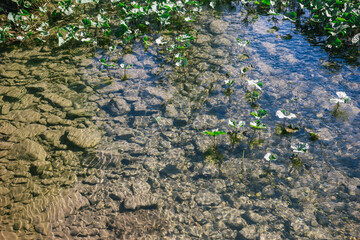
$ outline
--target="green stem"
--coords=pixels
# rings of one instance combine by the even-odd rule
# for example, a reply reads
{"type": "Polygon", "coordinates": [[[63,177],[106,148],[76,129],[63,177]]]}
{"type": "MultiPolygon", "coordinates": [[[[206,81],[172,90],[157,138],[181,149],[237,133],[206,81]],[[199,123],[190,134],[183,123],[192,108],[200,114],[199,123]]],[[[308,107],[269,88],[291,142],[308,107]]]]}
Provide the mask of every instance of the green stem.
{"type": "Polygon", "coordinates": [[[243,150],[242,158],[241,167],[241,171],[243,174],[244,170],[244,158],[245,150],[243,150]]]}

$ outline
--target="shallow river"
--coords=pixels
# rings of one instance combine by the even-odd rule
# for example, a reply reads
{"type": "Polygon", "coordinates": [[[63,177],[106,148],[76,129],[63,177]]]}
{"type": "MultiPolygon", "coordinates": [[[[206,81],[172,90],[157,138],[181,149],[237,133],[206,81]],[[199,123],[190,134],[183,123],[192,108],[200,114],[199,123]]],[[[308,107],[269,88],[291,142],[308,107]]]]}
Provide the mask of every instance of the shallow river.
{"type": "MultiPolygon", "coordinates": [[[[18,49],[2,53],[0,60],[1,85],[0,146],[0,239],[272,239],[360,239],[360,98],[360,59],[345,60],[339,57],[332,57],[321,47],[312,45],[305,36],[295,32],[289,22],[278,22],[279,31],[270,31],[274,24],[268,17],[248,14],[241,6],[226,6],[221,12],[205,11],[193,26],[194,40],[191,47],[183,53],[189,61],[185,67],[177,67],[173,58],[165,52],[166,46],[153,44],[146,51],[140,43],[134,43],[131,51],[125,52],[120,48],[110,51],[98,50],[93,55],[82,48],[55,52],[48,48],[18,49]],[[268,115],[260,120],[267,126],[261,132],[250,129],[250,123],[256,119],[250,114],[260,109],[267,110],[268,115]],[[285,126],[293,124],[289,134],[281,131],[284,121],[276,116],[278,109],[293,113],[297,116],[286,121],[285,126]],[[257,87],[248,82],[257,79],[263,83],[258,97],[252,105],[246,96],[257,87]],[[329,100],[337,97],[336,92],[345,92],[352,100],[337,107],[329,100]],[[230,132],[236,133],[228,124],[229,120],[246,122],[231,142],[230,132]],[[291,147],[299,142],[307,143],[309,148],[305,153],[293,154],[291,147]],[[229,133],[213,137],[203,133],[215,129],[229,133]],[[273,153],[278,158],[270,163],[264,159],[265,153],[273,153]],[[116,64],[106,69],[100,62],[101,57],[116,64]],[[237,42],[237,38],[251,41],[244,49],[237,42]],[[123,70],[119,64],[131,65],[130,69],[123,70]],[[293,36],[290,40],[282,38],[289,33],[293,36]],[[230,88],[224,81],[234,81],[230,88]],[[318,139],[310,139],[313,132],[318,139]]],[[[172,35],[163,32],[164,41],[172,42],[172,35]]]]}

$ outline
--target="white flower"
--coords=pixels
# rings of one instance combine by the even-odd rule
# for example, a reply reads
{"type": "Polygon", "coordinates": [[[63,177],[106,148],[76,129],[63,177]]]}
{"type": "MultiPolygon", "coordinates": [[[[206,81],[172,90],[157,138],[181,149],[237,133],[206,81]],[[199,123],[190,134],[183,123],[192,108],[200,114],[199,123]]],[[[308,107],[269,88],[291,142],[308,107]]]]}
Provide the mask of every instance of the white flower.
{"type": "Polygon", "coordinates": [[[230,126],[236,128],[236,129],[244,126],[245,125],[245,121],[239,121],[236,125],[236,122],[232,120],[229,119],[228,124],[230,126]]]}
{"type": "Polygon", "coordinates": [[[292,145],[291,147],[294,153],[304,153],[309,149],[309,145],[306,143],[298,142],[300,143],[296,143],[293,147],[292,145]]]}
{"type": "Polygon", "coordinates": [[[162,41],[163,39],[163,37],[160,37],[155,40],[156,44],[161,45],[165,43],[167,43],[162,41]]]}
{"type": "Polygon", "coordinates": [[[84,38],[80,40],[83,42],[87,42],[91,41],[91,38],[84,38]]]}
{"type": "Polygon", "coordinates": [[[296,115],[292,113],[286,114],[286,111],[284,110],[279,110],[276,112],[276,116],[280,118],[280,119],[284,118],[293,119],[291,118],[296,118],[296,115]]]}
{"type": "Polygon", "coordinates": [[[18,40],[21,41],[25,40],[24,39],[24,37],[23,36],[19,36],[15,38],[18,40]]]}
{"type": "Polygon", "coordinates": [[[211,2],[210,5],[210,7],[214,8],[215,6],[214,7],[214,2],[211,2]]]}
{"type": "Polygon", "coordinates": [[[193,19],[190,17],[185,17],[184,21],[185,20],[187,22],[191,21],[193,19]]]}
{"type": "Polygon", "coordinates": [[[336,92],[336,93],[338,97],[337,99],[330,99],[330,102],[335,103],[347,103],[350,99],[349,95],[348,97],[347,94],[344,92],[336,92]]]}
{"type": "Polygon", "coordinates": [[[124,64],[120,64],[120,66],[123,70],[125,67],[125,65],[124,64]]]}
{"type": "Polygon", "coordinates": [[[271,153],[267,153],[264,157],[265,160],[267,161],[276,160],[277,159],[275,155],[271,153]]]}
{"type": "Polygon", "coordinates": [[[249,86],[253,86],[260,90],[261,90],[263,89],[259,86],[259,82],[261,81],[257,80],[246,80],[249,86]]]}

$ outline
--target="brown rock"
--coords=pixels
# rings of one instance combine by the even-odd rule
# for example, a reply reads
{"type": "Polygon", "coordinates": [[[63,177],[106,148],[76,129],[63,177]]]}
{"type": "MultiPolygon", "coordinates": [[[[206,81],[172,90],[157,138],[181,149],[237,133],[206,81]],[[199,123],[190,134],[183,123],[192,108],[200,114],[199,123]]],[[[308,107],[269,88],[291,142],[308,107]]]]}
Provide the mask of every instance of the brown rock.
{"type": "Polygon", "coordinates": [[[25,140],[15,145],[11,150],[9,154],[11,157],[11,159],[21,159],[35,161],[37,160],[44,161],[47,156],[47,154],[43,147],[39,144],[31,140],[27,139],[25,139],[25,140]]]}
{"type": "Polygon", "coordinates": [[[73,144],[81,148],[89,148],[94,147],[99,143],[101,139],[101,135],[98,131],[90,129],[81,129],[71,128],[68,132],[67,139],[73,144]]]}

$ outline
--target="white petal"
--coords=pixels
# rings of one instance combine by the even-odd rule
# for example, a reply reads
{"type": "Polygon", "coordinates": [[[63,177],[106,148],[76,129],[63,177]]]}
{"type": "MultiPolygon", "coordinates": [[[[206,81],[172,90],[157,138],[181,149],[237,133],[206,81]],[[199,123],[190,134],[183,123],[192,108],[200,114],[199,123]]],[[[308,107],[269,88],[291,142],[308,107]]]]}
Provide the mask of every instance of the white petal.
{"type": "Polygon", "coordinates": [[[271,153],[267,153],[264,157],[264,158],[266,161],[270,161],[270,159],[271,153]]]}
{"type": "Polygon", "coordinates": [[[341,99],[343,99],[348,98],[347,94],[344,92],[336,92],[337,96],[341,99]]]}
{"type": "Polygon", "coordinates": [[[338,99],[330,99],[330,102],[333,103],[344,103],[344,100],[338,99]]]}
{"type": "Polygon", "coordinates": [[[296,118],[296,115],[292,113],[291,113],[286,117],[289,119],[296,118]]]}
{"type": "Polygon", "coordinates": [[[239,121],[238,125],[239,127],[243,127],[245,125],[245,121],[239,121]]]}
{"type": "Polygon", "coordinates": [[[284,113],[280,110],[279,109],[276,113],[276,116],[282,119],[282,118],[286,118],[285,117],[284,113]]]}

